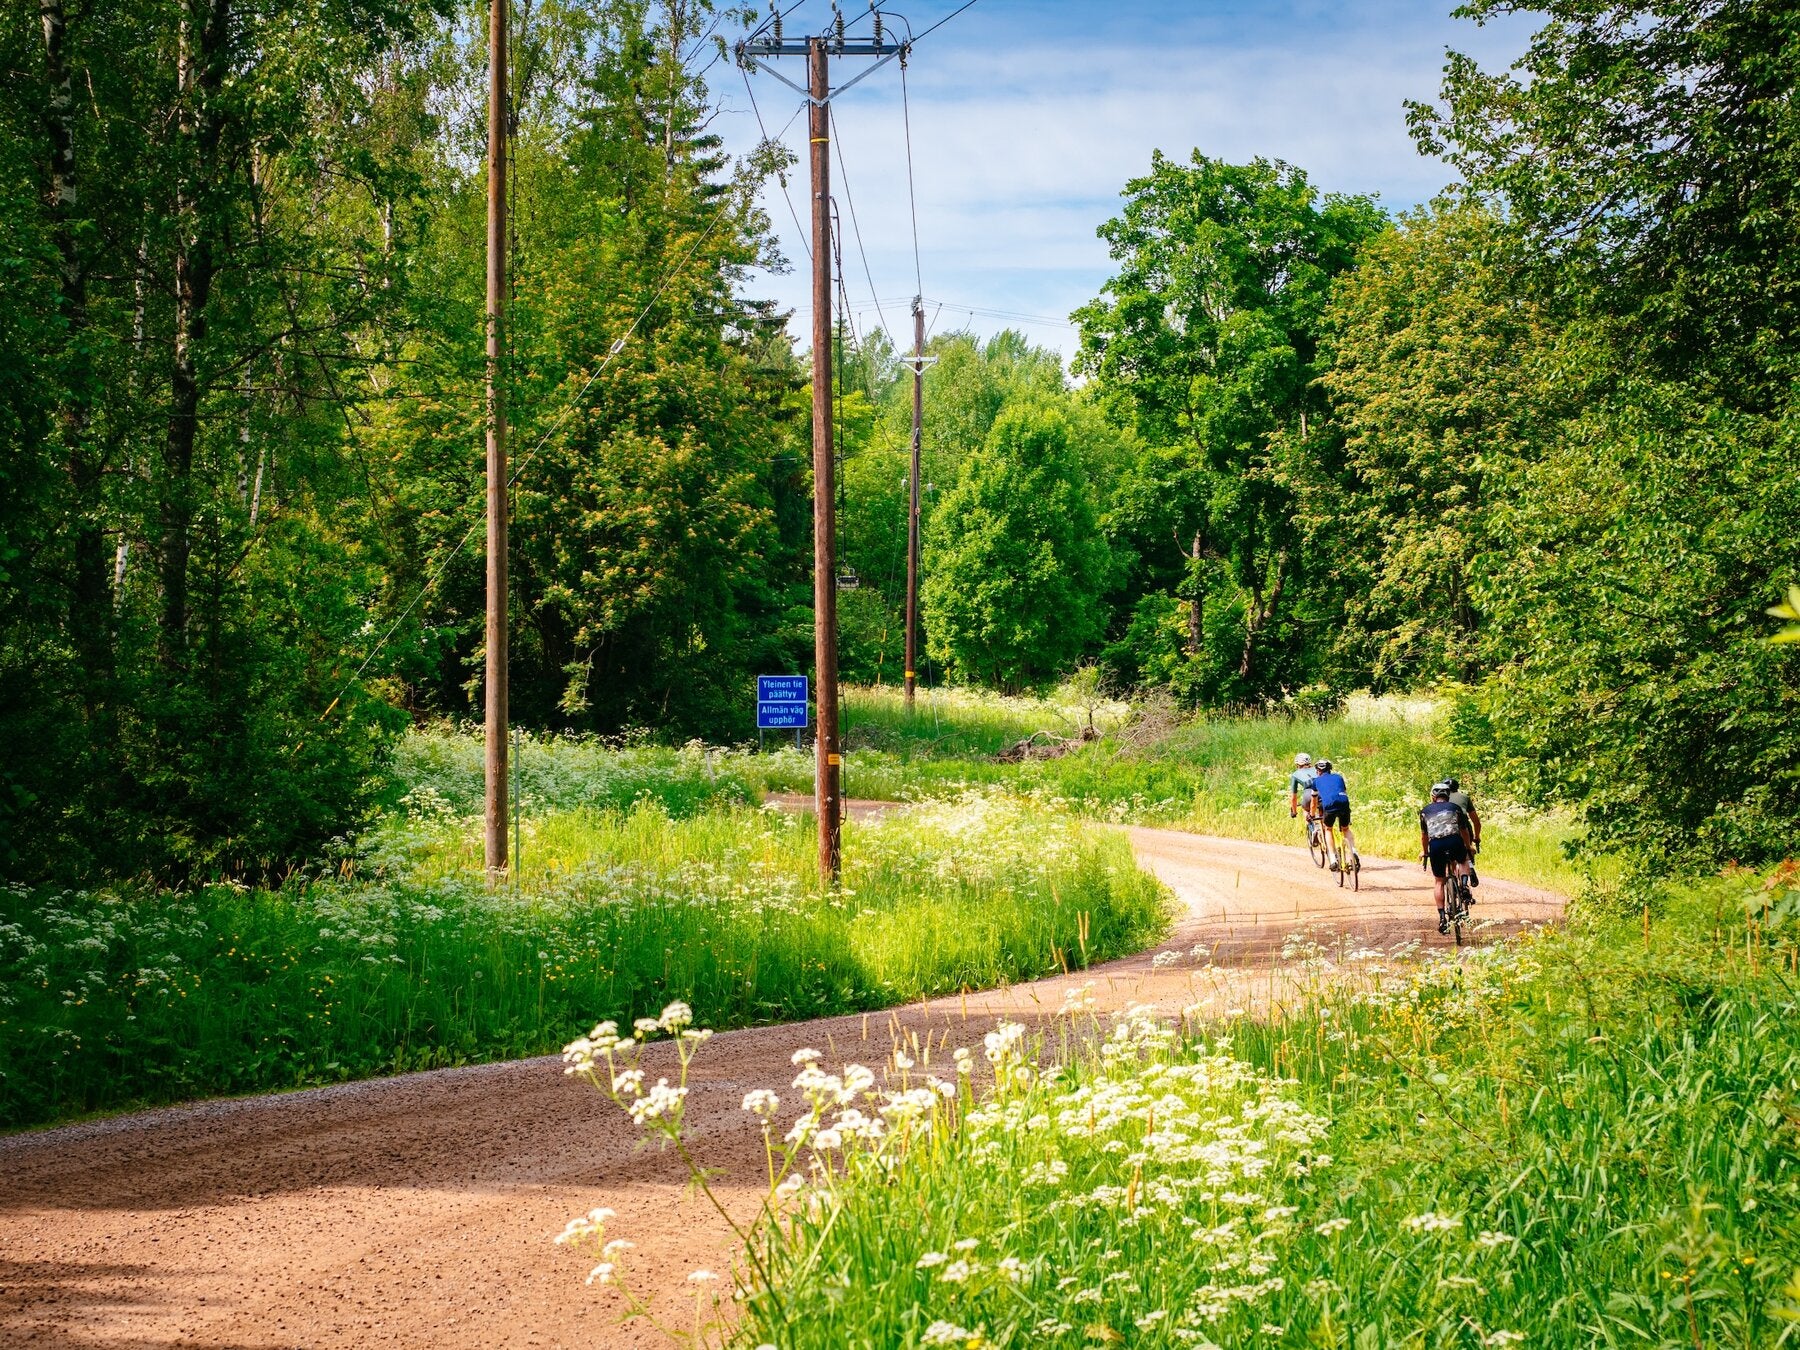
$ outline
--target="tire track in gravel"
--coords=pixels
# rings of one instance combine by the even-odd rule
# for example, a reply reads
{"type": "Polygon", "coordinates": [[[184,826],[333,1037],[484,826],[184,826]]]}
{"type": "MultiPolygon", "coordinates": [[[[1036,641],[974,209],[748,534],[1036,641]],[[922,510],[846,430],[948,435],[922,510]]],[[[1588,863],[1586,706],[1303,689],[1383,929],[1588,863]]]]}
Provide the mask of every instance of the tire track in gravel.
{"type": "MultiPolygon", "coordinates": [[[[281,1350],[291,1347],[637,1347],[662,1343],[646,1326],[619,1326],[616,1295],[582,1285],[589,1260],[549,1243],[568,1217],[603,1204],[619,1212],[610,1232],[637,1242],[638,1284],[662,1314],[684,1322],[692,1268],[730,1269],[730,1231],[687,1190],[679,1164],[638,1144],[624,1116],[548,1057],[164,1110],[0,1139],[0,1345],[38,1350],[173,1346],[281,1350]]],[[[905,1036],[947,1063],[952,1047],[977,1043],[998,1016],[1034,1022],[1054,1016],[1069,992],[1089,983],[1097,1007],[1265,1011],[1294,992],[1273,958],[1294,932],[1376,947],[1413,938],[1437,947],[1428,878],[1415,866],[1369,858],[1360,895],[1343,892],[1298,849],[1139,828],[1129,832],[1139,860],[1171,888],[1183,908],[1164,945],[1081,973],[870,1014],[719,1034],[704,1050],[692,1079],[688,1117],[698,1156],[727,1173],[721,1196],[747,1215],[756,1202],[753,1180],[761,1169],[760,1137],[739,1103],[752,1086],[786,1087],[796,1047],[878,1065],[905,1036]],[[1212,966],[1152,967],[1156,951],[1187,952],[1196,942],[1212,950],[1212,966]]],[[[1488,880],[1476,914],[1505,928],[1560,916],[1559,896],[1488,880]]],[[[645,1057],[651,1075],[673,1072],[666,1045],[645,1057]]],[[[857,802],[853,817],[885,808],[857,802]]]]}

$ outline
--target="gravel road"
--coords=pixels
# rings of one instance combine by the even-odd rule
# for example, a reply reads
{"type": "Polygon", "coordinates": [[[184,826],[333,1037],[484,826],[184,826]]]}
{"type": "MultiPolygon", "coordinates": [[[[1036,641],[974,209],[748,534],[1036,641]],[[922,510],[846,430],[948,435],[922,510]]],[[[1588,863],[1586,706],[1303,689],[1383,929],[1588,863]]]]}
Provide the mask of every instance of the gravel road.
{"type": "MultiPolygon", "coordinates": [[[[620,1326],[615,1295],[582,1283],[590,1260],[550,1243],[567,1218],[603,1203],[619,1213],[610,1233],[638,1242],[639,1284],[676,1323],[688,1318],[690,1270],[730,1270],[728,1231],[686,1190],[681,1169],[656,1151],[641,1149],[620,1113],[544,1058],[159,1111],[0,1139],[0,1347],[201,1347],[628,1347],[663,1343],[644,1326],[620,1326]]],[[[1211,947],[1213,966],[1153,968],[1151,951],[1082,973],[872,1014],[721,1034],[703,1049],[688,1111],[698,1155],[726,1172],[726,1203],[751,1207],[755,1196],[729,1178],[755,1178],[762,1158],[757,1134],[739,1102],[752,1086],[787,1087],[791,1052],[804,1045],[878,1066],[901,1036],[931,1045],[934,1058],[980,1038],[1000,1015],[1031,1021],[1055,1014],[1069,989],[1089,981],[1100,1008],[1138,1003],[1261,1010],[1290,992],[1271,958],[1298,927],[1376,946],[1413,938],[1438,946],[1427,878],[1416,864],[1366,859],[1361,894],[1343,892],[1298,849],[1153,830],[1130,831],[1138,857],[1172,889],[1185,909],[1163,951],[1211,947]]],[[[1488,880],[1476,914],[1507,926],[1558,918],[1559,896],[1488,880]]],[[[672,1056],[659,1048],[645,1060],[652,1074],[669,1072],[672,1056]]]]}

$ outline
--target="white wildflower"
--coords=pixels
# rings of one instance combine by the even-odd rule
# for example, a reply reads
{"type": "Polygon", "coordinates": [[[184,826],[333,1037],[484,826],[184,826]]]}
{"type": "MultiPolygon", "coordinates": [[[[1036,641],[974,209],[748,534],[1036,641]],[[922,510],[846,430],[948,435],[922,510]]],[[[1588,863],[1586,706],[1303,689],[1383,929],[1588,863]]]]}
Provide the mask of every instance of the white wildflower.
{"type": "Polygon", "coordinates": [[[673,1117],[679,1113],[688,1090],[684,1087],[671,1087],[665,1079],[659,1079],[646,1095],[632,1102],[629,1109],[634,1122],[639,1125],[666,1117],[673,1117]]]}
{"type": "Polygon", "coordinates": [[[937,1320],[930,1323],[921,1336],[920,1343],[927,1346],[948,1345],[973,1341],[977,1333],[948,1321],[937,1320]]]}
{"type": "Polygon", "coordinates": [[[1459,1217],[1448,1216],[1429,1211],[1423,1214],[1412,1216],[1405,1220],[1405,1226],[1415,1232],[1425,1233],[1450,1231],[1461,1228],[1461,1221],[1459,1217]]]}
{"type": "Polygon", "coordinates": [[[759,1088],[747,1093],[743,1100],[742,1109],[766,1120],[774,1116],[779,1107],[779,1098],[772,1090],[759,1088]]]}

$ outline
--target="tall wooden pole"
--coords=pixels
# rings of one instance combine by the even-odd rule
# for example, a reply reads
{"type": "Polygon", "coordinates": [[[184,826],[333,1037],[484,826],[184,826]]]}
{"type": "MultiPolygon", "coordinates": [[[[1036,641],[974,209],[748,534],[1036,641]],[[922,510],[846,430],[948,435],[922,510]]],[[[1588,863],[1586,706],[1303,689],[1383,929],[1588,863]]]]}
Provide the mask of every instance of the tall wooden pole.
{"type": "Polygon", "coordinates": [[[908,532],[905,620],[904,703],[909,715],[914,709],[916,680],[921,543],[920,538],[921,462],[924,355],[924,316],[922,296],[915,296],[912,309],[915,333],[912,432],[910,454],[908,532]]]}
{"type": "Polygon", "coordinates": [[[816,37],[808,40],[810,166],[812,189],[813,334],[812,433],[814,461],[816,802],[819,836],[819,864],[822,883],[835,883],[841,869],[841,751],[839,735],[835,542],[835,470],[832,419],[832,351],[831,238],[829,182],[828,64],[826,38],[816,37]]]}
{"type": "Polygon", "coordinates": [[[486,331],[487,594],[485,696],[485,862],[490,884],[504,876],[508,866],[508,752],[509,724],[508,631],[508,468],[501,363],[504,344],[504,307],[506,291],[507,26],[509,0],[490,0],[490,105],[489,114],[486,331]]]}

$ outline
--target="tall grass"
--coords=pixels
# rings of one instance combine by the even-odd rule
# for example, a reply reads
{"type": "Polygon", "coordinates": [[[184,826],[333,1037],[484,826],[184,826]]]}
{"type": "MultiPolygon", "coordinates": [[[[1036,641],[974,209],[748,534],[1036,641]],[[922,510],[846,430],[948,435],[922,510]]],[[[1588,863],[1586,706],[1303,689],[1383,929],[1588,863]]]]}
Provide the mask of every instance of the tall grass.
{"type": "MultiPolygon", "coordinates": [[[[684,817],[714,806],[753,803],[758,792],[739,759],[695,743],[680,748],[610,742],[600,738],[522,733],[512,752],[512,790],[522,817],[575,808],[626,809],[642,798],[654,798],[674,817],[684,817]]],[[[478,730],[439,724],[412,732],[400,742],[389,776],[388,803],[415,815],[437,812],[464,816],[481,813],[484,799],[484,743],[478,730]]]]}
{"type": "Polygon", "coordinates": [[[816,1202],[791,1208],[760,1253],[778,1298],[751,1288],[743,1342],[800,1347],[1025,1346],[1555,1346],[1770,1347],[1790,1342],[1800,1319],[1800,1157],[1794,1148],[1800,1036],[1794,1012],[1792,932],[1744,922],[1744,882],[1727,880],[1687,892],[1662,917],[1602,918],[1454,959],[1414,962],[1381,952],[1310,952],[1296,974],[1317,977],[1316,993],[1289,1016],[1237,1022],[1215,1036],[1126,1013],[1103,1039],[1064,1037],[1051,1073],[1001,1072],[989,1094],[940,1109],[932,1128],[819,1154],[816,1202]]]}
{"type": "Polygon", "coordinates": [[[353,868],[272,891],[217,886],[182,895],[127,888],[50,894],[0,888],[0,1125],[34,1124],[90,1111],[204,1095],[286,1087],[555,1050],[572,1022],[636,1018],[677,997],[706,1007],[718,1026],[746,1025],[886,1006],[925,995],[1025,978],[1147,946],[1166,925],[1166,894],[1134,865],[1124,839],[1091,832],[1065,814],[1010,798],[970,798],[847,828],[846,890],[820,894],[812,835],[797,817],[740,807],[675,818],[660,798],[644,796],[632,809],[546,812],[530,819],[522,885],[490,892],[480,875],[479,826],[438,799],[415,793],[413,814],[388,821],[353,868]]]}

